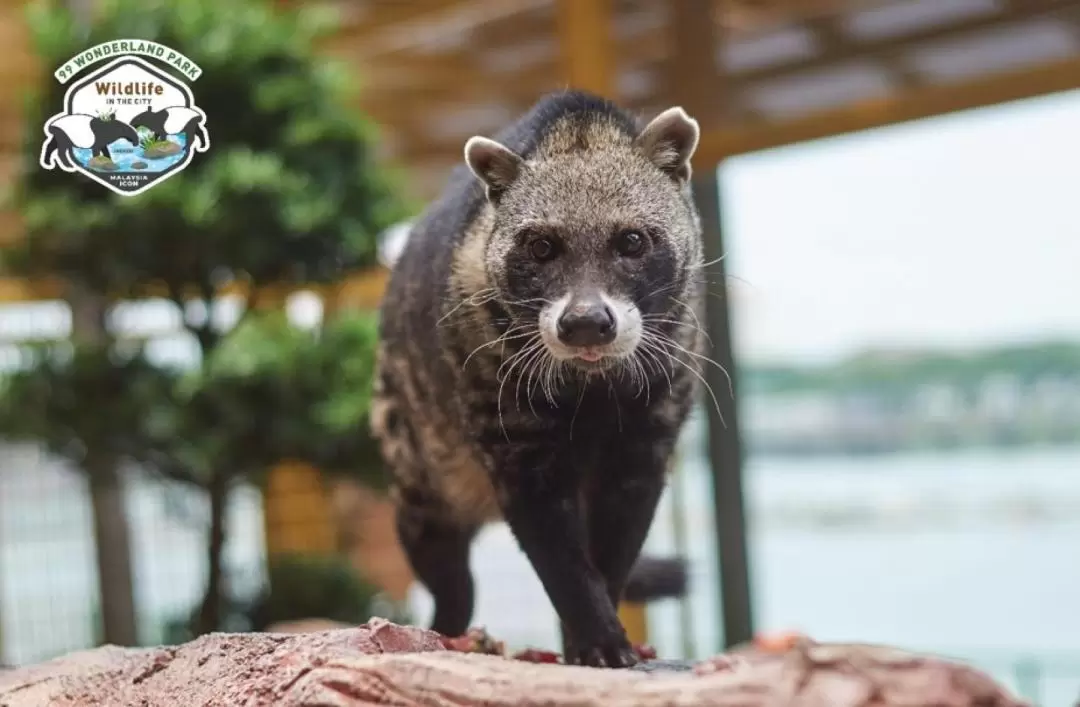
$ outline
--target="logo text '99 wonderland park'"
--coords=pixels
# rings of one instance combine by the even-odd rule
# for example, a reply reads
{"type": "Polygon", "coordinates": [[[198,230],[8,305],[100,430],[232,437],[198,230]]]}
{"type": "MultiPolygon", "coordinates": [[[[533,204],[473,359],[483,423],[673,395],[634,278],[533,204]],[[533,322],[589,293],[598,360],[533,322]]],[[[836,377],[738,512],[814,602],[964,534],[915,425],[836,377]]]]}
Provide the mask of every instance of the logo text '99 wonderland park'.
{"type": "Polygon", "coordinates": [[[125,39],[102,43],[75,55],[53,73],[61,85],[73,81],[66,92],[61,110],[46,121],[40,159],[41,167],[80,173],[118,194],[133,197],[186,168],[196,152],[205,153],[211,146],[204,113],[196,104],[189,84],[157,66],[155,62],[170,66],[192,83],[203,73],[197,64],[178,52],[152,41],[125,39]],[[78,78],[80,73],[103,60],[108,62],[78,78]]]}

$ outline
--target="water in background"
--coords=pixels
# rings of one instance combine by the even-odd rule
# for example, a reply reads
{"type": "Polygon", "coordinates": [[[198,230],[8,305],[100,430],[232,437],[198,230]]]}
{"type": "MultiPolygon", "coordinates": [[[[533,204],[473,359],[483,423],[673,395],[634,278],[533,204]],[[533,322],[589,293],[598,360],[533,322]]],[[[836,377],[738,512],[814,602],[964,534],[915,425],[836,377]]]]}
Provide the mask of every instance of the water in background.
{"type": "MultiPolygon", "coordinates": [[[[1080,492],[1080,447],[808,460],[750,458],[747,473],[756,628],[799,628],[819,639],[884,642],[968,658],[1015,687],[1015,660],[1029,654],[1040,661],[1043,707],[1072,707],[1080,692],[1080,492]]],[[[6,659],[15,663],[32,662],[93,644],[96,596],[91,529],[82,476],[30,446],[5,446],[0,473],[0,614],[6,659]]],[[[162,623],[198,601],[206,574],[202,559],[205,498],[138,481],[129,488],[141,633],[147,644],[162,641],[162,623]]],[[[513,645],[557,646],[555,617],[536,577],[504,526],[486,528],[472,550],[479,602],[474,619],[513,645]]],[[[687,456],[682,467],[691,568],[692,656],[713,653],[721,642],[707,473],[701,456],[687,456]]],[[[227,565],[242,569],[261,564],[263,548],[261,511],[257,491],[239,493],[231,513],[227,565]]],[[[664,657],[684,655],[677,603],[667,602],[650,608],[651,638],[664,657]]],[[[673,554],[671,490],[660,507],[647,550],[660,555],[673,554]]],[[[414,588],[415,620],[427,623],[431,602],[422,587],[414,588]]]]}
{"type": "MultiPolygon", "coordinates": [[[[1080,447],[801,460],[750,458],[747,473],[755,627],[759,630],[798,628],[819,639],[883,642],[962,657],[980,665],[1017,689],[1016,660],[1029,655],[1041,661],[1041,704],[1047,707],[1073,706],[1080,695],[1080,533],[1080,447]]],[[[473,549],[473,565],[477,576],[478,606],[474,621],[515,645],[557,646],[558,636],[550,606],[536,577],[504,526],[488,527],[473,549]]],[[[710,489],[704,460],[699,455],[686,457],[682,470],[691,567],[692,652],[698,656],[716,652],[722,640],[711,527],[710,489]]],[[[677,603],[667,601],[650,609],[650,636],[663,656],[683,655],[677,603]]],[[[674,554],[670,489],[659,511],[646,549],[657,554],[674,554]]],[[[413,605],[421,622],[430,617],[430,598],[417,587],[413,605]]]]}
{"type": "MultiPolygon", "coordinates": [[[[133,147],[126,139],[119,139],[110,144],[109,148],[113,161],[117,165],[117,169],[109,172],[159,173],[166,170],[184,159],[186,154],[186,137],[182,134],[166,136],[165,140],[181,146],[181,151],[165,157],[149,159],[145,157],[143,148],[137,145],[133,147]],[[134,162],[143,162],[146,166],[141,169],[133,169],[134,162]]],[[[92,157],[92,150],[84,148],[74,148],[74,153],[80,164],[85,168],[90,169],[89,162],[92,157]]]]}

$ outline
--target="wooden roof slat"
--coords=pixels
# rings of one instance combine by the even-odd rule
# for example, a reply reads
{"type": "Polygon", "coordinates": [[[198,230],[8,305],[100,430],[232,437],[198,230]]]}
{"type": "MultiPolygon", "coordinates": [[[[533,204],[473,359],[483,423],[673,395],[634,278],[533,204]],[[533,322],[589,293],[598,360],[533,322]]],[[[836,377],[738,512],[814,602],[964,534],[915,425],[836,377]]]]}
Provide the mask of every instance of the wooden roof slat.
{"type": "MultiPolygon", "coordinates": [[[[823,44],[824,50],[808,58],[798,58],[763,67],[732,72],[734,88],[799,73],[812,71],[866,57],[878,57],[890,72],[914,83],[912,72],[902,61],[903,52],[915,45],[1005,26],[1026,19],[1050,15],[1063,8],[1076,7],[1076,0],[1021,0],[999,13],[974,20],[952,21],[943,25],[879,41],[862,41],[843,32],[836,18],[815,20],[814,29],[830,23],[833,27],[823,44]]],[[[429,75],[431,84],[415,86],[424,104],[434,111],[446,104],[497,98],[534,100],[541,92],[558,88],[564,81],[550,61],[506,77],[487,76],[482,68],[469,70],[473,63],[456,56],[428,60],[421,58],[402,59],[398,64],[407,66],[419,76],[429,75]]],[[[660,32],[641,37],[630,36],[616,42],[620,65],[631,59],[636,61],[636,71],[658,72],[668,49],[660,32]]],[[[391,120],[396,120],[403,93],[409,89],[399,84],[393,84],[371,85],[368,104],[391,120]],[[387,94],[397,95],[397,101],[390,98],[387,94]],[[387,104],[384,110],[380,106],[385,100],[387,104]]]]}
{"type": "Polygon", "coordinates": [[[590,0],[586,3],[579,0],[556,0],[560,46],[564,48],[561,57],[561,76],[571,85],[603,95],[611,95],[615,87],[615,57],[613,37],[613,0],[590,0]]]}
{"type": "MultiPolygon", "coordinates": [[[[1058,16],[1063,10],[1078,6],[1077,0],[1019,0],[994,14],[964,21],[952,20],[943,25],[877,41],[861,41],[842,30],[843,21],[835,18],[811,20],[811,27],[817,29],[827,24],[833,27],[816,56],[809,59],[785,61],[773,66],[737,72],[731,79],[733,93],[739,97],[732,114],[753,119],[756,102],[751,93],[751,88],[789,77],[810,76],[831,67],[873,59],[894,79],[892,90],[921,87],[926,81],[906,59],[905,51],[921,43],[971,35],[992,29],[1002,29],[1033,18],[1058,16]]],[[[455,105],[503,100],[512,107],[526,106],[540,94],[566,85],[551,67],[541,66],[512,76],[512,81],[485,77],[464,88],[461,81],[444,83],[441,91],[437,86],[417,88],[413,104],[406,91],[398,91],[394,100],[384,100],[381,95],[369,96],[371,109],[376,118],[389,127],[405,126],[409,139],[400,141],[404,149],[396,156],[409,162],[426,154],[442,156],[459,150],[461,141],[489,127],[479,125],[460,134],[440,130],[441,137],[432,136],[416,116],[436,116],[455,105]]],[[[631,38],[619,48],[620,58],[631,52],[636,58],[651,57],[652,61],[641,61],[631,69],[646,78],[658,76],[663,63],[662,33],[654,33],[645,37],[631,38]]],[[[649,102],[648,96],[637,96],[635,102],[649,102]]],[[[616,75],[623,74],[625,59],[616,75]]],[[[862,99],[861,94],[853,94],[854,99],[862,99]]],[[[758,114],[759,120],[769,116],[758,114]]]]}
{"type": "Polygon", "coordinates": [[[709,131],[704,133],[695,158],[704,163],[718,162],[730,156],[891,125],[893,124],[1071,90],[1080,89],[1080,57],[1047,65],[990,76],[949,85],[928,86],[877,100],[862,102],[788,122],[709,131]]]}
{"type": "MultiPolygon", "coordinates": [[[[698,5],[701,20],[726,29],[725,40],[712,50],[727,87],[724,100],[712,119],[704,119],[701,160],[807,139],[1080,86],[1080,38],[1080,0],[843,0],[712,0],[698,5]],[[963,42],[981,40],[989,60],[964,60],[963,42]],[[1056,36],[1052,53],[1037,30],[1039,24],[1056,36]],[[1006,38],[994,53],[994,36],[1006,38]],[[1061,37],[1077,37],[1075,45],[1061,37]]],[[[354,65],[362,88],[360,105],[383,128],[382,154],[410,172],[409,185],[418,198],[434,196],[470,135],[492,134],[547,92],[572,86],[609,86],[605,92],[628,107],[652,114],[673,101],[664,71],[672,51],[669,41],[672,4],[653,0],[335,0],[347,23],[326,49],[354,65]],[[608,5],[611,55],[605,60],[598,41],[589,46],[589,30],[567,31],[592,58],[570,68],[560,45],[559,9],[586,16],[608,5]]],[[[0,3],[0,59],[0,82],[13,92],[39,78],[20,13],[23,3],[0,3]]],[[[0,102],[0,150],[12,154],[17,149],[21,118],[15,101],[0,102]]],[[[0,219],[0,230],[14,228],[0,219]]]]}
{"type": "Polygon", "coordinates": [[[908,53],[908,62],[936,83],[952,82],[972,76],[991,75],[1000,71],[1064,59],[1080,54],[1080,42],[1075,31],[1068,24],[1045,17],[1015,23],[1010,26],[921,45],[908,53]]]}
{"type": "MultiPolygon", "coordinates": [[[[878,40],[862,40],[850,33],[842,32],[842,36],[833,37],[826,50],[807,60],[791,62],[763,69],[746,71],[736,74],[734,80],[738,83],[760,82],[796,72],[806,72],[832,65],[868,56],[893,57],[920,44],[1006,26],[1019,21],[1049,14],[1062,9],[1077,6],[1076,0],[1022,0],[1006,7],[1003,11],[975,19],[954,20],[939,25],[878,40]]],[[[841,17],[831,20],[837,25],[843,22],[841,17]]]]}
{"type": "MultiPolygon", "coordinates": [[[[405,3],[401,0],[336,0],[327,4],[336,11],[341,27],[339,38],[348,41],[357,41],[376,34],[388,27],[443,11],[451,3],[460,0],[409,0],[405,3]]],[[[288,0],[295,3],[299,0],[288,0]]]]}
{"type": "MultiPolygon", "coordinates": [[[[703,163],[718,162],[726,157],[790,144],[890,125],[897,123],[1080,88],[1080,57],[1042,66],[1014,71],[953,84],[927,86],[820,112],[801,118],[780,122],[731,126],[727,128],[705,130],[695,159],[703,163]]],[[[431,146],[416,162],[416,193],[431,196],[438,192],[451,168],[460,160],[461,142],[431,146]]]]}
{"type": "MultiPolygon", "coordinates": [[[[806,26],[816,37],[825,54],[834,55],[842,52],[850,43],[850,37],[840,25],[840,19],[835,16],[822,16],[807,21],[806,26]]],[[[911,88],[921,83],[921,77],[904,63],[902,52],[879,49],[873,52],[894,85],[903,88],[911,88]]]]}
{"type": "Polygon", "coordinates": [[[358,42],[357,55],[369,59],[379,56],[417,49],[429,43],[436,43],[446,36],[467,34],[478,25],[504,17],[511,17],[529,9],[549,5],[552,0],[459,0],[452,2],[434,3],[435,7],[389,23],[374,25],[373,31],[349,35],[358,42]]]}
{"type": "MultiPolygon", "coordinates": [[[[16,242],[21,236],[22,226],[21,218],[18,213],[11,209],[0,210],[0,247],[16,242]]],[[[13,184],[20,166],[18,154],[11,149],[0,153],[0,190],[9,185],[13,184]]]]}
{"type": "MultiPolygon", "coordinates": [[[[385,289],[388,273],[383,267],[375,267],[347,276],[342,282],[326,286],[298,286],[272,285],[260,288],[256,296],[263,301],[281,301],[294,292],[308,291],[324,297],[334,297],[342,306],[355,308],[370,309],[377,305],[385,289]]],[[[64,296],[64,286],[60,280],[52,279],[29,280],[20,278],[0,277],[0,304],[48,300],[62,300],[64,296]]],[[[230,284],[218,290],[218,296],[247,296],[248,288],[240,284],[230,284]]],[[[165,286],[156,287],[152,285],[145,288],[146,298],[168,298],[165,286]]],[[[201,296],[196,287],[185,292],[186,297],[195,298],[201,296]]]]}
{"type": "Polygon", "coordinates": [[[999,12],[1003,6],[1000,0],[890,0],[861,7],[856,7],[850,12],[844,13],[849,30],[868,40],[881,40],[953,22],[970,20],[999,12]]]}

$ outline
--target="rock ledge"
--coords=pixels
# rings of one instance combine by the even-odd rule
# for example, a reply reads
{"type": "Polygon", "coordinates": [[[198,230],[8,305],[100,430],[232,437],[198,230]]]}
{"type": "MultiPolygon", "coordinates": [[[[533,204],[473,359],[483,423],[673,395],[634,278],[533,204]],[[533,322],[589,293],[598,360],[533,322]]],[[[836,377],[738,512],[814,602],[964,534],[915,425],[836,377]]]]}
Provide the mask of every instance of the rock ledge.
{"type": "Polygon", "coordinates": [[[1021,707],[1022,703],[984,673],[942,658],[905,653],[878,646],[822,644],[804,641],[783,650],[750,648],[699,663],[693,671],[619,671],[523,662],[495,656],[461,653],[445,649],[438,634],[374,619],[361,627],[296,634],[212,634],[179,646],[148,649],[123,649],[110,646],[75,653],[35,666],[0,671],[0,707],[219,707],[278,705],[285,707],[345,707],[381,704],[434,707],[537,705],[560,707],[594,705],[764,707],[855,707],[859,706],[934,707],[1021,707]]]}

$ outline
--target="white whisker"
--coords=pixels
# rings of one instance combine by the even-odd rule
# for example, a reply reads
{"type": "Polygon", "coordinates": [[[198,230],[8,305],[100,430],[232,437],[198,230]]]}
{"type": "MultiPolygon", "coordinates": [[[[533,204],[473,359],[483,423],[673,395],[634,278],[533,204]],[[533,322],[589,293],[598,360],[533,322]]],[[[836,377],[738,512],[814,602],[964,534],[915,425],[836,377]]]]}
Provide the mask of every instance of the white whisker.
{"type": "MultiPolygon", "coordinates": [[[[717,398],[711,386],[699,370],[682,360],[678,355],[667,349],[669,346],[675,348],[679,352],[690,354],[708,360],[724,370],[722,366],[707,358],[686,350],[668,337],[661,335],[656,332],[649,332],[654,335],[649,340],[650,345],[660,347],[660,351],[672,362],[685,368],[701,382],[710,397],[723,424],[727,425],[723,418],[723,414],[717,398]]],[[[731,378],[728,376],[729,384],[731,378]]]]}
{"type": "Polygon", "coordinates": [[[528,357],[521,370],[518,375],[518,379],[515,388],[515,403],[520,413],[520,387],[523,380],[526,380],[526,395],[531,411],[536,415],[535,407],[530,390],[532,380],[538,364],[546,354],[546,348],[541,341],[541,346],[537,347],[528,357]]]}
{"type": "Polygon", "coordinates": [[[436,326],[439,326],[448,318],[464,306],[468,305],[475,306],[479,306],[493,299],[497,296],[497,291],[493,288],[486,288],[464,298],[456,305],[436,322],[436,326]]]}
{"type": "Polygon", "coordinates": [[[668,339],[669,344],[686,354],[696,359],[713,365],[723,373],[728,383],[730,396],[734,400],[733,382],[729,372],[720,364],[714,360],[706,356],[689,350],[677,342],[668,339]]]}
{"type": "Polygon", "coordinates": [[[700,270],[716,264],[724,260],[729,254],[725,253],[710,261],[697,263],[687,266],[687,270],[700,270]]]}
{"type": "Polygon", "coordinates": [[[569,438],[573,440],[573,431],[576,418],[581,406],[586,390],[586,386],[582,385],[580,391],[573,415],[571,420],[569,432],[569,438]]]}
{"type": "MultiPolygon", "coordinates": [[[[683,327],[693,331],[697,331],[707,340],[711,343],[711,338],[707,332],[701,327],[699,322],[692,323],[676,319],[665,318],[665,315],[647,315],[642,318],[643,324],[667,324],[678,327],[683,327]]],[[[693,315],[696,322],[697,316],[693,315]]]]}
{"type": "Polygon", "coordinates": [[[531,325],[519,325],[509,329],[501,335],[492,341],[486,342],[478,346],[471,351],[462,364],[463,371],[471,358],[478,352],[483,349],[525,337],[531,334],[526,330],[536,328],[531,325]]]}
{"type": "Polygon", "coordinates": [[[657,372],[662,373],[666,379],[669,391],[672,387],[671,370],[664,366],[660,357],[664,352],[649,341],[648,337],[653,337],[656,335],[646,329],[645,332],[646,336],[642,342],[643,345],[641,349],[643,356],[647,356],[649,360],[653,362],[656,367],[657,372]]]}
{"type": "Polygon", "coordinates": [[[506,382],[513,371],[524,359],[528,355],[538,347],[544,346],[538,332],[533,334],[535,338],[526,343],[523,347],[505,360],[496,372],[496,378],[499,382],[499,387],[497,393],[497,410],[500,427],[506,440],[510,441],[505,427],[502,409],[503,390],[506,382]],[[506,372],[502,374],[504,367],[506,372]]]}

